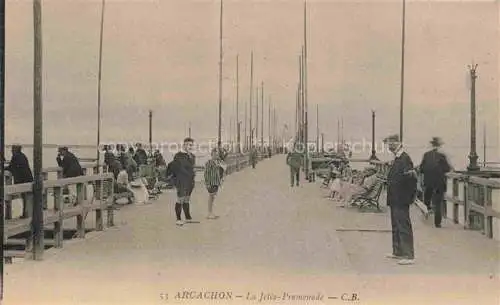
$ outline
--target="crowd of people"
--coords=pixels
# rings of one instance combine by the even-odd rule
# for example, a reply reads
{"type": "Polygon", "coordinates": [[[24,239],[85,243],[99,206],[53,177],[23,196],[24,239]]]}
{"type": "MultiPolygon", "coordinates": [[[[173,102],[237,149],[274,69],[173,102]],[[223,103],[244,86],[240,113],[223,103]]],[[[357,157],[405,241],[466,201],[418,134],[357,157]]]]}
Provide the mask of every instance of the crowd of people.
{"type": "MultiPolygon", "coordinates": [[[[377,173],[376,168],[370,166],[361,171],[352,170],[348,162],[330,162],[330,171],[325,178],[323,186],[331,188],[328,198],[337,202],[343,207],[353,205],[358,197],[373,194],[376,187],[382,187],[385,183],[387,194],[387,205],[390,209],[390,214],[392,230],[392,253],[386,257],[396,259],[400,265],[410,265],[414,263],[414,250],[413,231],[410,216],[410,206],[415,201],[417,194],[418,173],[423,177],[423,200],[428,213],[434,213],[434,224],[437,229],[442,227],[442,207],[444,194],[446,190],[446,174],[453,170],[446,156],[441,150],[443,142],[439,137],[433,137],[430,143],[433,148],[424,154],[420,165],[414,166],[412,159],[406,152],[398,135],[392,135],[383,140],[394,157],[387,174],[377,173]]],[[[290,167],[290,187],[299,186],[300,170],[303,166],[303,155],[300,144],[296,144],[293,150],[288,153],[286,164],[290,167]]]]}
{"type": "Polygon", "coordinates": [[[132,183],[139,177],[141,166],[144,166],[153,163],[156,169],[163,167],[165,167],[165,161],[159,151],[155,151],[153,155],[149,156],[141,143],[136,143],[135,148],[130,146],[127,150],[125,145],[119,144],[116,147],[114,154],[110,146],[106,145],[104,147],[104,163],[107,168],[107,171],[113,173],[115,178],[114,191],[117,194],[125,194],[129,204],[133,203],[135,200],[135,194],[132,188],[132,183]]]}
{"type": "MultiPolygon", "coordinates": [[[[132,185],[140,175],[141,166],[148,165],[153,165],[154,172],[153,176],[163,181],[171,183],[177,190],[175,209],[177,220],[176,224],[180,226],[194,222],[190,213],[190,198],[195,186],[195,167],[196,163],[193,151],[194,139],[186,138],[180,151],[175,154],[173,160],[167,164],[163,156],[159,150],[155,150],[153,154],[148,155],[140,143],[136,144],[135,149],[131,147],[127,149],[125,145],[119,145],[115,147],[104,145],[104,163],[106,170],[114,174],[114,194],[124,194],[130,204],[135,201],[134,191],[132,185]],[[185,221],[180,217],[184,211],[185,221]]],[[[208,193],[208,208],[207,219],[214,219],[219,217],[213,213],[214,200],[223,182],[226,167],[224,162],[229,152],[225,149],[212,149],[210,158],[205,165],[203,180],[208,193]]],[[[12,145],[12,157],[5,170],[12,174],[14,184],[33,182],[33,176],[28,159],[22,151],[21,145],[12,145]]],[[[84,175],[83,169],[78,158],[66,147],[60,147],[55,160],[62,171],[62,178],[69,178],[84,175]]],[[[64,193],[73,197],[76,191],[70,186],[64,193]]],[[[22,217],[27,217],[27,212],[25,208],[22,217]]]]}
{"type": "MultiPolygon", "coordinates": [[[[446,190],[446,173],[453,170],[445,154],[441,152],[442,140],[436,137],[431,140],[432,149],[425,153],[419,166],[415,167],[411,158],[405,151],[398,135],[391,135],[384,140],[394,157],[388,173],[381,177],[374,167],[367,167],[361,171],[353,170],[348,162],[331,162],[330,172],[325,179],[324,186],[329,186],[330,190],[329,198],[345,207],[351,205],[356,198],[372,192],[381,178],[387,189],[387,205],[390,209],[393,252],[386,257],[397,259],[400,265],[414,264],[414,253],[413,232],[410,217],[410,206],[415,200],[417,192],[417,172],[423,176],[423,200],[428,210],[434,212],[434,223],[436,228],[441,228],[443,196],[446,190]]],[[[174,155],[173,160],[167,164],[160,152],[156,150],[150,157],[138,143],[135,150],[129,147],[128,152],[123,145],[117,145],[116,156],[107,145],[105,148],[104,161],[109,171],[115,174],[115,192],[130,192],[129,204],[133,202],[133,192],[130,186],[130,181],[134,180],[142,165],[153,164],[160,176],[170,179],[176,190],[176,201],[175,205],[176,225],[181,226],[187,223],[196,223],[190,212],[191,195],[195,187],[195,170],[196,160],[193,151],[194,140],[190,137],[183,140],[182,149],[174,155]],[[184,212],[184,221],[181,217],[184,212]]],[[[225,167],[224,161],[228,154],[225,150],[212,149],[210,159],[205,165],[203,179],[208,194],[207,219],[216,219],[213,209],[215,198],[219,191],[224,179],[225,167]]],[[[12,145],[12,158],[5,170],[11,172],[15,183],[33,182],[33,176],[28,161],[20,145],[12,145]]],[[[67,147],[59,147],[56,162],[62,169],[63,178],[76,177],[84,174],[78,159],[67,147]]],[[[303,152],[297,143],[292,150],[288,152],[286,162],[290,169],[290,187],[300,186],[300,172],[303,165],[303,152]]],[[[256,150],[250,156],[250,162],[255,168],[256,150]]],[[[26,217],[25,210],[22,217],[26,217]]]]}

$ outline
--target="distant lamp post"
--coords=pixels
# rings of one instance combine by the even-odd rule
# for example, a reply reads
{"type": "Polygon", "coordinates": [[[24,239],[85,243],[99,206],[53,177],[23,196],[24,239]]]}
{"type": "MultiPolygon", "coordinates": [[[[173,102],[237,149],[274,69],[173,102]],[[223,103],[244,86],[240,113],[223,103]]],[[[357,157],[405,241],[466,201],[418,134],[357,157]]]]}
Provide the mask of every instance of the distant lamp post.
{"type": "Polygon", "coordinates": [[[470,145],[469,164],[467,168],[468,171],[479,171],[479,167],[477,163],[478,157],[476,150],[476,115],[475,92],[475,85],[477,77],[476,71],[477,69],[477,64],[469,65],[471,92],[470,98],[471,100],[471,113],[470,111],[471,119],[471,124],[470,145]]]}
{"type": "Polygon", "coordinates": [[[371,153],[370,160],[380,160],[376,157],[375,142],[375,111],[372,110],[372,149],[371,153]]]}

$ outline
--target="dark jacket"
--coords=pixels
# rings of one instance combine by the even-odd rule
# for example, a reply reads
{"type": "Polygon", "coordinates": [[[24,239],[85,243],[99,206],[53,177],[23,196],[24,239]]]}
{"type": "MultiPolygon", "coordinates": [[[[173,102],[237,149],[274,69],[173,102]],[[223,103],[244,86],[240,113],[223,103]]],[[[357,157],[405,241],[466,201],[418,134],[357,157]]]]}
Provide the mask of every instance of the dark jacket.
{"type": "Polygon", "coordinates": [[[83,175],[83,171],[78,159],[77,158],[73,153],[69,152],[68,152],[63,156],[65,157],[58,156],[56,159],[57,162],[59,167],[62,167],[63,173],[63,177],[66,178],[75,177],[83,175]]]}
{"type": "Polygon", "coordinates": [[[118,175],[122,168],[122,166],[119,160],[115,158],[113,158],[110,162],[110,164],[108,168],[109,172],[113,173],[116,181],[118,175]]]}
{"type": "Polygon", "coordinates": [[[147,154],[145,150],[141,148],[138,148],[135,153],[134,158],[138,166],[147,164],[147,158],[148,160],[147,154]]]}
{"type": "Polygon", "coordinates": [[[289,166],[295,169],[300,169],[302,165],[303,159],[303,154],[300,153],[295,151],[291,151],[293,152],[288,153],[286,161],[289,166]]]}
{"type": "Polygon", "coordinates": [[[194,185],[195,173],[194,169],[195,163],[195,158],[194,154],[183,152],[182,151],[175,154],[172,162],[168,165],[167,171],[172,174],[176,187],[182,187],[194,185]]]}
{"type": "Polygon", "coordinates": [[[387,179],[387,206],[408,206],[413,202],[417,187],[417,179],[412,175],[407,172],[414,169],[413,163],[409,155],[405,151],[398,157],[396,157],[389,171],[387,179]]]}
{"type": "Polygon", "coordinates": [[[110,166],[112,162],[115,158],[115,157],[113,153],[109,151],[106,151],[104,155],[104,161],[105,165],[110,166]]]}
{"type": "Polygon", "coordinates": [[[28,160],[25,154],[21,152],[17,152],[12,155],[11,160],[5,170],[10,171],[14,179],[14,183],[17,184],[22,183],[33,182],[33,177],[31,169],[30,169],[28,160]]]}
{"type": "Polygon", "coordinates": [[[164,159],[162,154],[158,152],[154,154],[155,162],[155,166],[159,167],[160,166],[166,166],[166,163],[164,159]]]}
{"type": "Polygon", "coordinates": [[[252,149],[250,152],[249,159],[250,157],[250,162],[254,163],[255,162],[256,162],[257,157],[257,153],[256,149],[252,149]]]}
{"type": "Polygon", "coordinates": [[[448,162],[446,156],[436,150],[432,150],[425,153],[423,157],[422,161],[419,167],[419,171],[423,174],[424,180],[424,186],[429,187],[438,188],[444,190],[446,189],[446,173],[450,171],[451,167],[448,162]]]}
{"type": "Polygon", "coordinates": [[[118,159],[121,165],[123,165],[126,169],[128,165],[128,156],[126,152],[124,151],[120,151],[118,154],[118,159]]]}

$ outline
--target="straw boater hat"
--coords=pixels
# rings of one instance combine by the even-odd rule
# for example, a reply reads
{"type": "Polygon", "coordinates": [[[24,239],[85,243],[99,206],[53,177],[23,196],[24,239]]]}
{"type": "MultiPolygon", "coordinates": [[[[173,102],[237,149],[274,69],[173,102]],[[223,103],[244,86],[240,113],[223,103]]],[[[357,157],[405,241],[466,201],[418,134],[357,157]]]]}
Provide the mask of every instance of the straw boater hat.
{"type": "Polygon", "coordinates": [[[440,139],[442,138],[437,137],[433,137],[431,141],[430,142],[433,147],[439,147],[443,145],[445,143],[440,139]]]}

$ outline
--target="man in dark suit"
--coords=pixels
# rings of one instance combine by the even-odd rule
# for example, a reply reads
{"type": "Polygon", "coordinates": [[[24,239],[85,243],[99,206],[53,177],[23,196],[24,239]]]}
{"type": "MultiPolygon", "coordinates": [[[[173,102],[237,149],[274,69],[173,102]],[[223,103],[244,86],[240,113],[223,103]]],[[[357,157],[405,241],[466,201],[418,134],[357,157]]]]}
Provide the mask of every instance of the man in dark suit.
{"type": "Polygon", "coordinates": [[[10,171],[14,179],[14,183],[17,184],[31,182],[33,182],[33,177],[32,172],[30,168],[28,160],[26,156],[22,151],[22,147],[19,145],[12,145],[12,156],[11,160],[5,170],[10,171]]]}
{"type": "Polygon", "coordinates": [[[435,136],[431,141],[432,149],[424,154],[422,161],[419,167],[419,171],[423,174],[424,182],[424,203],[426,204],[428,211],[433,210],[434,212],[434,223],[437,228],[441,228],[442,216],[442,205],[444,198],[444,194],[446,190],[446,173],[450,171],[451,167],[445,155],[439,151],[439,149],[443,143],[441,139],[435,136]]]}
{"type": "MultiPolygon", "coordinates": [[[[5,170],[10,172],[12,175],[14,180],[14,184],[17,184],[33,182],[33,175],[29,165],[29,162],[26,156],[22,151],[22,145],[12,145],[12,156],[11,160],[5,170]]],[[[32,196],[31,193],[22,193],[23,206],[23,210],[21,218],[25,218],[28,217],[28,207],[26,203],[28,198],[28,196],[32,196]]]]}
{"type": "Polygon", "coordinates": [[[141,143],[137,143],[136,145],[136,149],[134,157],[133,157],[138,166],[145,165],[147,165],[148,161],[148,156],[146,152],[143,148],[141,143]]]}
{"type": "Polygon", "coordinates": [[[390,208],[391,213],[392,235],[392,254],[388,255],[389,258],[399,259],[398,265],[410,265],[414,263],[414,248],[412,226],[409,212],[410,206],[413,202],[415,197],[417,185],[416,173],[411,158],[403,149],[402,144],[398,135],[393,135],[386,138],[384,142],[388,144],[389,150],[396,156],[389,171],[387,179],[387,204],[390,208]]]}
{"type": "Polygon", "coordinates": [[[58,166],[62,168],[64,178],[78,177],[83,175],[83,170],[80,164],[78,158],[74,154],[69,151],[67,147],[60,147],[58,150],[58,154],[56,159],[58,166]]]}

